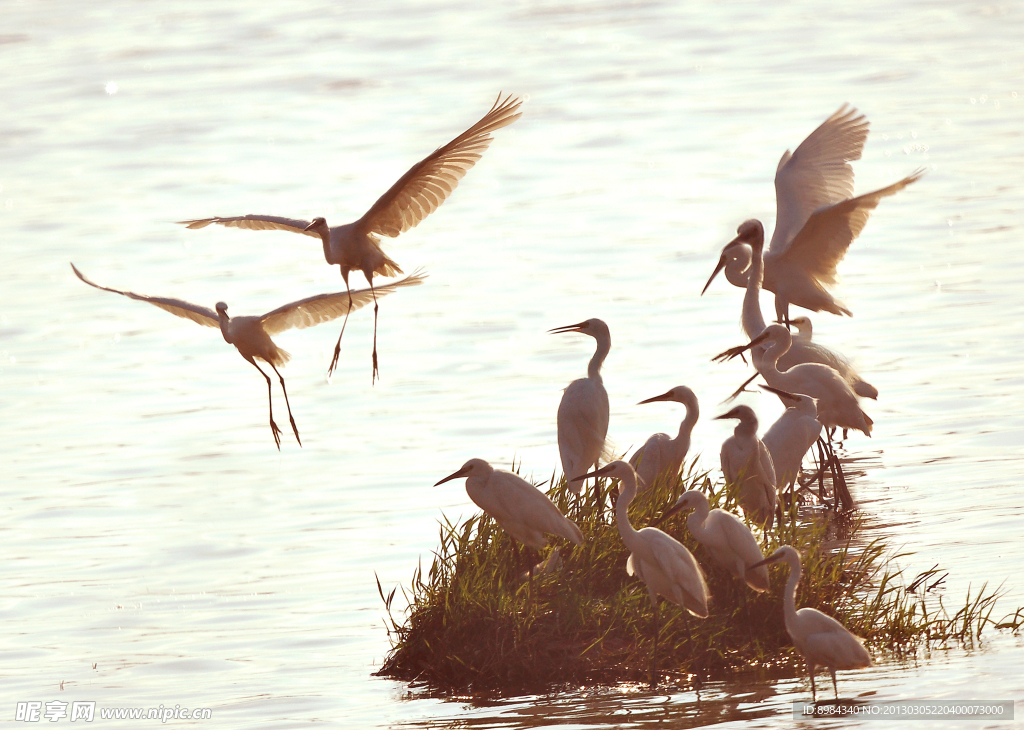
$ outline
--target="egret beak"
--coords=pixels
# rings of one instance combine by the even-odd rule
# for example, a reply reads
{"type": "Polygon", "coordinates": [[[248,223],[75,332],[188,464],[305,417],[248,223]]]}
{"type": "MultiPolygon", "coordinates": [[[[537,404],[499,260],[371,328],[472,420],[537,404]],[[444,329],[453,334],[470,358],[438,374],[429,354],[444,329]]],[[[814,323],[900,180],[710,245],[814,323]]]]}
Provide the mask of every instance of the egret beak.
{"type": "Polygon", "coordinates": [[[767,329],[745,345],[731,348],[715,356],[712,360],[718,362],[729,360],[758,345],[767,340],[770,334],[767,329]]]}
{"type": "Polygon", "coordinates": [[[705,293],[707,289],[718,274],[725,266],[727,261],[727,258],[724,252],[723,252],[717,265],[714,271],[708,280],[701,292],[701,296],[705,293]]]}
{"type": "Polygon", "coordinates": [[[720,259],[715,269],[702,290],[701,295],[706,292],[707,289],[718,274],[726,265],[728,260],[727,251],[734,246],[744,243],[739,235],[723,247],[720,259]]]}
{"type": "Polygon", "coordinates": [[[738,407],[737,407],[724,414],[714,417],[713,420],[719,420],[736,418],[740,417],[738,413],[738,407]]]}
{"type": "Polygon", "coordinates": [[[671,399],[672,390],[666,393],[643,400],[637,404],[643,404],[660,401],[666,401],[671,399]]]}
{"type": "Polygon", "coordinates": [[[469,470],[470,469],[464,466],[457,471],[450,475],[442,479],[433,485],[435,487],[451,480],[466,476],[469,470]]]}
{"type": "Polygon", "coordinates": [[[304,228],[303,231],[307,231],[312,230],[315,226],[315,222],[312,222],[304,228]]]}
{"type": "Polygon", "coordinates": [[[746,571],[748,572],[752,570],[771,563],[776,562],[782,559],[783,555],[777,552],[767,558],[752,565],[746,567],[746,571]]]}
{"type": "Polygon", "coordinates": [[[653,526],[657,526],[684,509],[683,500],[679,499],[659,517],[650,524],[653,526]]]}
{"type": "Polygon", "coordinates": [[[581,481],[587,478],[591,477],[595,477],[602,476],[608,473],[612,469],[610,464],[593,472],[587,473],[583,475],[571,479],[571,481],[581,481]]]}
{"type": "Polygon", "coordinates": [[[549,330],[549,333],[582,332],[586,326],[587,322],[582,322],[576,324],[557,327],[549,330]]]}
{"type": "Polygon", "coordinates": [[[801,400],[798,396],[788,392],[774,388],[768,385],[761,385],[758,387],[775,394],[785,401],[797,403],[801,400]]]}

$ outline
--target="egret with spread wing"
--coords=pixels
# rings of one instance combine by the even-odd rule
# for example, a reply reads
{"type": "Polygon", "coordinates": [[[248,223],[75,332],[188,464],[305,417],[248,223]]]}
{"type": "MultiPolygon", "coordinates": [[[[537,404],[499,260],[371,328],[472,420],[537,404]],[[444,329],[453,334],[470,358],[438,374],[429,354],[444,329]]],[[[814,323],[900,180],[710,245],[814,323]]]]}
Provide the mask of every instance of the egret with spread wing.
{"type": "MultiPolygon", "coordinates": [[[[272,384],[270,378],[254,360],[259,359],[269,364],[279,378],[293,431],[301,447],[301,442],[295,421],[291,412],[284,380],[277,368],[284,365],[290,358],[289,354],[274,343],[270,336],[294,328],[303,329],[347,315],[352,309],[365,306],[374,300],[374,293],[367,289],[318,295],[287,304],[261,316],[244,316],[228,317],[226,303],[217,302],[216,311],[178,299],[149,296],[99,285],[89,279],[71,264],[75,274],[85,283],[93,287],[152,304],[170,313],[207,327],[219,327],[226,342],[235,346],[241,356],[255,367],[267,381],[271,429],[276,445],[280,449],[280,430],[274,420],[272,410],[272,384]]],[[[382,297],[401,287],[421,284],[426,275],[417,271],[409,277],[379,288],[376,293],[382,297]]]]}
{"type": "MultiPolygon", "coordinates": [[[[762,224],[755,220],[748,220],[738,227],[738,236],[726,246],[723,256],[737,248],[751,252],[746,289],[743,300],[741,322],[746,335],[752,340],[765,331],[766,325],[761,309],[759,297],[767,258],[762,256],[764,236],[762,224]]],[[[845,357],[811,340],[810,335],[810,320],[806,317],[798,317],[790,322],[807,329],[807,336],[794,336],[791,348],[781,355],[777,366],[780,371],[785,371],[796,365],[804,363],[819,363],[835,369],[850,385],[858,395],[874,398],[878,395],[877,389],[862,379],[845,357]]],[[[767,348],[761,345],[752,351],[755,368],[767,348]]],[[[758,375],[751,377],[732,396],[736,395],[758,375]]]]}
{"type": "MultiPolygon", "coordinates": [[[[500,94],[490,111],[472,127],[413,166],[356,222],[329,228],[324,218],[318,217],[310,221],[263,215],[206,218],[179,222],[192,229],[202,228],[214,223],[225,226],[253,230],[284,230],[320,238],[327,264],[338,265],[347,289],[349,271],[360,270],[369,284],[374,306],[374,334],[372,379],[376,379],[378,371],[376,336],[378,307],[375,296],[374,275],[393,276],[402,272],[398,264],[387,256],[380,247],[379,236],[395,237],[418,224],[445,201],[468,170],[472,168],[492,141],[491,132],[509,125],[522,115],[517,111],[522,102],[509,95],[502,99],[500,94]]],[[[338,362],[341,338],[348,320],[346,316],[327,376],[332,374],[338,362]]]]}
{"type": "MultiPolygon", "coordinates": [[[[764,288],[775,293],[777,319],[786,322],[790,303],[811,310],[850,315],[850,311],[828,291],[837,281],[836,269],[853,241],[862,231],[870,214],[883,198],[894,194],[920,178],[925,171],[921,168],[893,185],[853,198],[853,169],[848,163],[861,157],[870,124],[857,110],[844,104],[804,140],[792,154],[787,150],[780,160],[775,177],[777,208],[776,226],[768,250],[764,255],[764,288]]],[[[750,250],[737,247],[724,252],[708,283],[724,268],[728,279],[733,285],[745,288],[752,254],[750,250]]],[[[763,245],[763,228],[757,224],[763,245]]]]}

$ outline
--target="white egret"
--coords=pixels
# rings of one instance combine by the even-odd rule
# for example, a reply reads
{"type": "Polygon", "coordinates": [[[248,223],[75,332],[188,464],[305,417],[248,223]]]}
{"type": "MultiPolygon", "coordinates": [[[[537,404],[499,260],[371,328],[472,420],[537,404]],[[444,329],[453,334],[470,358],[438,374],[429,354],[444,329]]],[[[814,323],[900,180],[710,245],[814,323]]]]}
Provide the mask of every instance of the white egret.
{"type": "Polygon", "coordinates": [[[576,477],[573,481],[580,481],[589,476],[604,476],[620,479],[619,496],[615,506],[617,526],[623,541],[630,553],[626,568],[629,575],[637,575],[646,585],[653,610],[654,646],[651,663],[651,685],[656,685],[656,663],[659,627],[658,614],[658,596],[662,597],[700,618],[708,617],[708,591],[703,572],[693,555],[673,537],[654,527],[645,527],[638,531],[633,528],[628,518],[628,506],[637,493],[636,473],[627,462],[616,460],[592,473],[576,477]]]}
{"type": "Polygon", "coordinates": [[[644,445],[630,457],[629,463],[637,472],[640,481],[639,488],[644,489],[651,487],[657,478],[664,475],[674,479],[678,474],[689,448],[691,432],[699,417],[699,408],[697,398],[690,388],[681,385],[675,387],[661,395],[643,400],[638,404],[643,404],[660,401],[672,401],[681,403],[685,406],[686,414],[681,423],[676,437],[672,438],[664,433],[657,433],[648,438],[644,445]]]}
{"type": "MultiPolygon", "coordinates": [[[[610,333],[606,323],[599,319],[593,318],[577,324],[553,328],[550,333],[578,332],[596,338],[596,351],[589,363],[587,377],[572,381],[564,391],[557,412],[557,440],[563,472],[567,480],[572,480],[573,476],[597,467],[598,462],[604,454],[609,420],[609,401],[600,372],[602,365],[610,350],[611,344],[610,333]]],[[[603,503],[596,478],[594,484],[595,503],[600,513],[603,503]]],[[[569,487],[578,495],[582,485],[576,485],[569,481],[569,487]]]]}
{"type": "MultiPolygon", "coordinates": [[[[301,447],[301,442],[295,421],[291,413],[284,378],[277,369],[290,359],[289,353],[277,346],[269,336],[294,328],[302,329],[335,319],[374,301],[374,294],[368,289],[317,295],[287,304],[261,316],[227,316],[227,304],[218,301],[215,310],[178,299],[148,296],[98,285],[89,279],[71,264],[75,274],[85,283],[98,289],[123,295],[132,299],[147,302],[175,315],[209,327],[219,327],[225,341],[235,346],[241,356],[255,367],[267,381],[271,428],[276,445],[280,449],[280,430],[274,420],[272,410],[272,386],[270,378],[254,360],[259,359],[269,364],[279,378],[293,431],[301,447]]],[[[417,271],[411,276],[379,288],[376,295],[384,296],[404,286],[419,285],[427,276],[417,271]]]]}
{"type": "MultiPolygon", "coordinates": [[[[847,163],[860,158],[868,132],[868,122],[857,110],[844,104],[804,140],[792,154],[787,150],[780,160],[775,177],[777,208],[776,226],[768,250],[764,255],[764,288],[775,293],[777,318],[786,321],[790,303],[811,310],[850,315],[850,311],[828,291],[837,279],[836,269],[852,242],[862,232],[870,213],[883,198],[894,194],[920,178],[925,171],[921,168],[893,185],[853,198],[853,168],[847,163]]],[[[727,280],[735,286],[746,287],[746,267],[742,250],[734,250],[727,257],[724,252],[711,279],[725,267],[727,280]]]]}
{"type": "Polygon", "coordinates": [[[785,325],[772,324],[745,346],[735,347],[716,356],[716,360],[730,359],[749,349],[768,342],[767,350],[759,357],[754,357],[755,365],[768,384],[777,389],[796,394],[805,394],[817,400],[817,419],[827,428],[857,429],[870,436],[873,422],[860,407],[855,393],[843,377],[834,369],[820,363],[801,363],[781,373],[777,366],[779,359],[791,347],[792,337],[785,325]]]}
{"type": "Polygon", "coordinates": [[[877,399],[878,393],[876,388],[862,379],[847,358],[841,354],[816,342],[812,342],[813,327],[810,318],[806,316],[800,316],[789,320],[789,324],[797,328],[797,333],[793,335],[793,344],[791,351],[802,346],[812,347],[814,351],[822,353],[823,359],[813,360],[828,365],[836,370],[849,383],[856,394],[861,397],[877,399]]]}
{"type": "Polygon", "coordinates": [[[790,572],[784,591],[784,601],[783,608],[785,625],[796,649],[806,661],[812,684],[812,699],[816,701],[816,690],[814,676],[817,667],[826,667],[832,678],[837,699],[836,671],[871,667],[871,657],[863,645],[863,640],[852,633],[835,619],[813,608],[795,609],[795,591],[800,579],[802,570],[800,554],[793,546],[785,545],[779,548],[769,557],[752,567],[757,567],[782,560],[788,564],[790,572]]]}
{"type": "Polygon", "coordinates": [[[749,519],[768,528],[774,524],[775,512],[777,504],[776,475],[770,454],[764,444],[757,437],[758,420],[753,410],[746,405],[739,405],[714,419],[739,419],[739,424],[735,427],[734,434],[723,443],[720,454],[722,470],[727,484],[736,488],[739,503],[749,519]]]}
{"type": "Polygon", "coordinates": [[[509,536],[535,550],[541,550],[546,544],[545,532],[563,537],[576,545],[582,545],[583,537],[578,527],[561,513],[551,500],[536,487],[514,473],[493,468],[486,460],[474,458],[467,461],[459,470],[437,482],[434,487],[457,478],[466,477],[466,490],[472,501],[492,517],[509,536]]]}
{"type": "MultiPolygon", "coordinates": [[[[356,221],[348,224],[330,227],[322,216],[309,221],[266,215],[249,215],[234,217],[214,217],[179,222],[191,229],[203,228],[213,223],[229,227],[253,230],[284,230],[320,238],[327,264],[338,265],[347,289],[349,271],[360,270],[369,284],[371,293],[375,292],[373,278],[375,274],[390,277],[402,272],[401,268],[381,250],[379,236],[395,237],[418,224],[445,201],[468,170],[472,168],[492,141],[490,133],[512,123],[522,115],[517,111],[522,102],[509,95],[502,99],[500,95],[488,113],[470,128],[414,165],[356,221]]],[[[376,379],[378,370],[376,339],[378,305],[374,297],[374,343],[372,355],[372,378],[376,379]]],[[[328,372],[329,377],[337,365],[346,318],[328,372]]]]}
{"type": "MultiPolygon", "coordinates": [[[[741,320],[745,332],[751,341],[765,330],[766,325],[760,305],[760,295],[765,261],[762,257],[763,227],[759,221],[750,220],[743,223],[737,230],[738,236],[726,246],[726,252],[738,249],[750,251],[751,255],[741,320]]],[[[836,369],[859,395],[875,398],[878,392],[872,385],[862,380],[846,358],[810,339],[808,328],[808,337],[795,337],[789,350],[781,356],[777,366],[782,372],[798,364],[816,362],[836,369]]],[[[762,346],[752,352],[756,368],[758,358],[767,348],[762,346]]],[[[803,321],[809,329],[809,319],[802,317],[791,322],[803,321]]],[[[734,395],[754,379],[750,378],[734,395]]]]}
{"type": "Polygon", "coordinates": [[[806,454],[818,439],[823,425],[817,420],[816,407],[813,399],[806,395],[791,393],[768,386],[760,386],[777,395],[786,407],[784,412],[760,438],[771,455],[777,479],[776,485],[780,494],[787,487],[794,487],[798,478],[801,465],[806,454]]]}
{"type": "Polygon", "coordinates": [[[763,560],[764,556],[753,533],[735,514],[718,508],[711,510],[706,494],[698,490],[690,490],[683,493],[672,506],[658,519],[656,524],[661,524],[673,515],[689,509],[693,510],[686,520],[689,529],[695,540],[703,546],[714,561],[757,593],[767,591],[770,586],[767,568],[763,567],[755,569],[751,567],[763,560]]]}

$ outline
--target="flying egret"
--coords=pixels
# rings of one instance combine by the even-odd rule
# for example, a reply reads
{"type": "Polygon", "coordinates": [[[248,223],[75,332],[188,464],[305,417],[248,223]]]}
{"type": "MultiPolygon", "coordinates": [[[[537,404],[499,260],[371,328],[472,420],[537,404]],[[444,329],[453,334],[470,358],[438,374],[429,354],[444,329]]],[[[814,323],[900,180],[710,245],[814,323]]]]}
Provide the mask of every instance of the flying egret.
{"type": "MultiPolygon", "coordinates": [[[[589,363],[587,377],[572,381],[564,391],[557,412],[557,440],[563,472],[567,480],[571,480],[573,476],[595,468],[604,453],[609,420],[609,401],[600,373],[601,367],[610,350],[611,344],[609,329],[604,321],[593,318],[577,324],[553,328],[550,333],[580,332],[596,339],[596,351],[589,363]]],[[[599,512],[604,508],[596,478],[594,484],[595,503],[599,512]]],[[[581,486],[569,481],[569,486],[575,494],[579,494],[581,486]]]]}
{"type": "MultiPolygon", "coordinates": [[[[225,226],[253,230],[284,230],[321,238],[326,263],[339,266],[347,290],[349,271],[360,270],[369,284],[371,293],[375,292],[373,278],[375,274],[390,277],[403,272],[401,268],[381,250],[379,236],[395,237],[418,224],[441,205],[454,190],[463,176],[480,158],[492,141],[490,133],[512,123],[522,115],[517,111],[522,102],[509,95],[502,99],[500,95],[488,113],[470,128],[414,165],[355,222],[330,228],[322,216],[309,221],[265,215],[249,215],[234,217],[216,217],[179,222],[191,229],[203,228],[213,223],[225,226]]],[[[372,379],[376,379],[378,371],[376,337],[378,305],[374,296],[374,343],[372,355],[372,379]]],[[[346,318],[328,372],[329,378],[337,365],[346,318]]]]}
{"type": "Polygon", "coordinates": [[[751,568],[764,558],[756,538],[747,526],[734,514],[721,509],[711,510],[706,495],[698,490],[690,490],[683,493],[671,507],[655,522],[660,524],[679,512],[692,509],[692,513],[686,518],[687,525],[695,540],[703,546],[714,561],[758,593],[767,591],[770,586],[767,568],[751,568]]]}
{"type": "Polygon", "coordinates": [[[617,526],[623,541],[630,553],[626,568],[629,575],[635,574],[646,584],[653,609],[654,646],[651,662],[651,686],[656,685],[656,663],[659,627],[658,618],[658,596],[662,597],[700,618],[708,617],[708,591],[704,576],[695,558],[679,541],[655,527],[646,527],[636,531],[630,523],[627,510],[637,491],[636,473],[627,462],[616,460],[592,473],[576,477],[573,481],[580,481],[589,476],[606,476],[620,480],[619,497],[615,506],[617,526]]]}
{"type": "Polygon", "coordinates": [[[576,545],[582,545],[583,537],[578,527],[561,513],[551,500],[536,487],[517,475],[508,471],[495,469],[486,460],[474,458],[469,460],[457,471],[437,482],[434,486],[462,477],[466,478],[466,490],[472,501],[492,517],[508,535],[536,551],[542,549],[546,544],[545,532],[563,537],[576,545]]]}
{"type": "Polygon", "coordinates": [[[638,404],[643,404],[661,401],[672,401],[681,403],[685,406],[686,414],[679,427],[677,436],[673,439],[664,433],[657,433],[648,438],[644,445],[630,457],[629,463],[636,470],[640,482],[638,488],[643,489],[651,487],[659,476],[666,475],[673,479],[677,476],[689,448],[692,429],[699,418],[699,408],[697,398],[690,388],[681,385],[675,387],[661,395],[643,400],[638,404]]]}
{"type": "Polygon", "coordinates": [[[745,405],[739,405],[724,414],[715,417],[716,420],[727,419],[739,419],[739,424],[735,427],[734,434],[723,443],[720,455],[722,469],[727,485],[736,487],[739,503],[749,519],[768,528],[773,526],[777,502],[776,475],[770,454],[764,444],[757,437],[758,420],[753,410],[745,405]]]}
{"type": "MultiPolygon", "coordinates": [[[[743,301],[741,323],[749,339],[753,339],[765,331],[766,325],[760,306],[760,294],[764,271],[765,260],[762,255],[764,237],[762,224],[755,220],[749,220],[740,225],[737,237],[727,244],[723,255],[736,249],[750,252],[747,284],[743,301]]],[[[879,392],[873,386],[862,380],[846,358],[810,339],[809,319],[801,317],[791,322],[802,321],[808,329],[808,337],[795,337],[790,349],[779,358],[778,369],[784,371],[798,364],[816,362],[834,368],[847,380],[858,395],[875,398],[879,392]]],[[[756,366],[758,357],[768,348],[762,346],[752,352],[756,366]]],[[[752,378],[743,384],[734,396],[754,379],[752,378]]]]}
{"type": "Polygon", "coordinates": [[[768,384],[777,389],[796,394],[805,394],[817,400],[817,419],[827,428],[857,429],[870,436],[873,421],[860,407],[855,393],[843,377],[834,369],[820,363],[801,363],[781,373],[777,366],[779,359],[791,347],[792,337],[785,325],[772,324],[746,345],[730,349],[716,356],[715,360],[730,359],[763,343],[768,343],[767,350],[759,357],[754,357],[755,365],[768,384]]]}
{"type": "MultiPolygon", "coordinates": [[[[777,319],[787,321],[789,303],[811,310],[851,315],[850,311],[827,290],[837,281],[836,268],[882,198],[892,195],[919,179],[925,173],[923,168],[887,187],[853,198],[853,169],[848,163],[861,157],[869,126],[866,118],[855,109],[844,104],[804,140],[792,154],[787,150],[780,160],[775,177],[777,208],[776,226],[767,252],[764,256],[764,288],[775,293],[777,319]]],[[[746,287],[746,270],[742,251],[733,251],[728,257],[724,252],[710,281],[725,267],[727,280],[735,286],[746,287]]]]}
{"type": "MultiPolygon", "coordinates": [[[[152,304],[170,313],[208,327],[219,327],[225,341],[235,346],[241,356],[255,367],[267,381],[271,429],[276,445],[280,449],[280,430],[274,420],[272,410],[272,386],[270,378],[254,360],[259,359],[269,364],[279,378],[293,431],[301,447],[301,442],[295,421],[291,412],[284,380],[277,368],[284,365],[290,358],[290,354],[276,345],[270,336],[295,328],[302,329],[335,319],[350,312],[352,308],[361,308],[375,299],[373,293],[368,289],[317,295],[287,304],[261,316],[227,316],[227,304],[218,301],[215,312],[205,307],[177,299],[148,296],[99,285],[87,278],[71,263],[72,268],[79,279],[90,286],[152,304]]],[[[418,285],[426,278],[425,274],[417,272],[410,276],[377,289],[377,294],[384,296],[404,286],[418,285]]]]}
{"type": "Polygon", "coordinates": [[[807,395],[795,394],[767,386],[760,386],[777,395],[786,407],[784,412],[760,438],[770,453],[777,478],[776,486],[780,494],[787,486],[793,488],[796,483],[804,457],[820,436],[822,425],[818,420],[814,400],[807,395]]]}
{"type": "Polygon", "coordinates": [[[800,554],[793,546],[783,545],[769,557],[752,567],[756,568],[773,562],[784,561],[789,565],[790,572],[784,591],[784,601],[783,608],[785,625],[796,649],[806,661],[812,684],[812,700],[816,701],[815,669],[820,666],[826,667],[831,675],[837,700],[838,694],[835,671],[871,667],[871,657],[863,645],[863,640],[846,629],[835,619],[813,608],[805,607],[798,611],[795,607],[795,593],[802,571],[800,554]]]}

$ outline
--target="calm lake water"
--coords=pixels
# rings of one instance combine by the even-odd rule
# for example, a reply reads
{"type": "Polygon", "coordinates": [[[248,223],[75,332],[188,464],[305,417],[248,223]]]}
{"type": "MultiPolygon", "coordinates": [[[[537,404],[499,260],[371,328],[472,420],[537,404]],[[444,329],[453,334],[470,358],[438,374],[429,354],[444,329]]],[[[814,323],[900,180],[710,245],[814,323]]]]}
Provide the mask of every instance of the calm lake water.
{"type": "MultiPolygon", "coordinates": [[[[614,345],[604,371],[612,406],[611,436],[620,452],[679,424],[679,406],[634,404],[680,383],[693,387],[703,404],[692,447],[711,468],[732,425],[710,420],[746,373],[742,364],[713,365],[710,356],[743,340],[738,322],[742,293],[720,281],[698,296],[722,246],[746,217],[773,222],[776,162],[845,101],[866,113],[872,125],[862,161],[855,163],[857,192],[873,191],[926,165],[926,177],[880,205],[842,266],[840,295],[856,317],[815,316],[816,337],[848,354],[882,395],[865,407],[877,424],[873,437],[851,436],[846,452],[866,465],[852,487],[866,518],[909,555],[899,560],[911,576],[936,564],[949,572],[944,593],[954,604],[982,584],[1002,585],[1006,613],[1024,604],[1021,475],[1024,470],[1024,258],[1021,254],[1024,146],[1024,7],[1014,3],[794,3],[769,11],[761,3],[391,3],[101,2],[6,2],[0,38],[1,166],[0,374],[2,427],[0,717],[13,717],[19,701],[95,701],[98,707],[211,707],[210,727],[644,727],[655,724],[790,727],[792,701],[810,697],[806,678],[715,684],[698,696],[621,686],[479,704],[421,698],[402,684],[372,677],[389,648],[375,574],[386,588],[406,583],[437,543],[437,520],[475,512],[460,483],[429,487],[473,456],[546,479],[556,466],[555,412],[562,387],[585,372],[593,340],[545,331],[597,315],[609,323],[614,345]],[[410,165],[482,116],[500,90],[526,96],[522,119],[503,131],[442,210],[385,247],[407,271],[426,266],[428,283],[381,300],[379,341],[381,381],[370,385],[371,312],[352,316],[333,383],[324,378],[338,328],[331,324],[278,337],[294,358],[284,372],[304,448],[286,431],[279,454],[268,433],[265,383],[217,333],[142,304],[91,289],[74,279],[68,261],[102,284],[256,314],[311,294],[344,288],[316,241],[286,233],[182,229],[177,219],[262,212],[342,223],[360,216],[410,165]]],[[[933,651],[907,663],[878,654],[876,668],[841,675],[842,695],[872,699],[1024,700],[1024,639],[991,633],[980,646],[933,651]]],[[[747,395],[767,426],[780,412],[774,398],[747,395]]]]}

